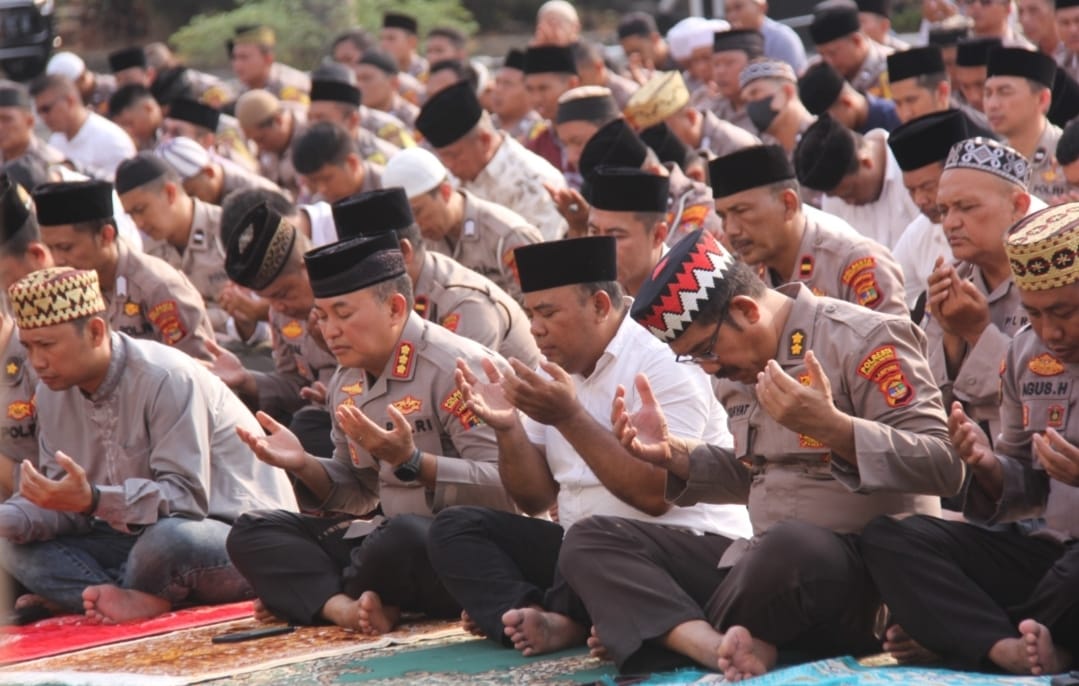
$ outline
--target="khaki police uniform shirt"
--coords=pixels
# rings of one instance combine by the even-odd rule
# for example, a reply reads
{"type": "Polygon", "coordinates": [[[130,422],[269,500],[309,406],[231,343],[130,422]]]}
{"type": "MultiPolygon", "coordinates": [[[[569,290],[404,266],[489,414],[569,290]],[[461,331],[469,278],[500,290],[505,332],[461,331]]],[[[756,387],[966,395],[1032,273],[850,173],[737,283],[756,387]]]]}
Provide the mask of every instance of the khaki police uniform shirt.
{"type": "Polygon", "coordinates": [[[415,130],[415,121],[419,115],[420,109],[417,105],[401,96],[400,94],[395,93],[390,106],[385,112],[404,124],[408,131],[415,130]]]}
{"type": "MultiPolygon", "coordinates": [[[[311,82],[307,73],[280,62],[275,61],[270,68],[270,72],[265,84],[261,88],[269,92],[283,102],[290,103],[306,107],[309,103],[309,95],[311,88],[311,82]]],[[[238,97],[252,88],[238,80],[233,80],[229,84],[238,97]]]]}
{"type": "Polygon", "coordinates": [[[544,182],[556,188],[566,188],[566,182],[562,173],[543,158],[528,150],[510,136],[504,136],[494,155],[477,177],[469,181],[461,180],[459,187],[473,193],[477,196],[508,207],[540,230],[546,240],[555,240],[564,236],[569,227],[545,188],[544,182]]]}
{"type": "Polygon", "coordinates": [[[893,49],[869,39],[869,51],[855,76],[848,80],[856,90],[886,99],[892,98],[888,81],[887,68],[887,56],[894,53],[893,49]]]}
{"type": "Polygon", "coordinates": [[[602,85],[610,90],[613,98],[618,106],[619,110],[624,110],[633,94],[640,88],[640,84],[628,78],[614,72],[608,69],[605,81],[602,85]]]}
{"type": "Polygon", "coordinates": [[[260,174],[247,170],[231,160],[218,158],[212,161],[221,167],[223,181],[221,202],[233,191],[245,189],[264,189],[288,195],[283,189],[273,182],[260,174]]]}
{"type": "Polygon", "coordinates": [[[700,111],[703,117],[701,137],[697,152],[704,152],[715,157],[722,157],[744,148],[762,144],[760,140],[746,129],[726,121],[722,120],[709,110],[700,111]]]}
{"type": "Polygon", "coordinates": [[[446,255],[425,250],[422,267],[414,286],[415,298],[415,310],[420,317],[434,322],[455,333],[492,349],[507,358],[515,357],[533,368],[539,363],[540,354],[531,333],[528,319],[518,302],[489,279],[462,265],[446,255]]]}
{"type": "Polygon", "coordinates": [[[1079,539],[1079,490],[1049,477],[1033,452],[1032,438],[1035,433],[1044,434],[1051,427],[1073,446],[1079,446],[1079,365],[1061,361],[1038,337],[1032,328],[1024,327],[1012,340],[1000,373],[1001,400],[1000,415],[1001,430],[994,442],[996,456],[1003,469],[1003,493],[1000,501],[993,501],[976,480],[972,481],[963,512],[973,520],[991,523],[1045,518],[1045,527],[1037,533],[1060,540],[1079,539]]]}
{"type": "Polygon", "coordinates": [[[271,308],[269,316],[272,346],[272,355],[275,367],[274,372],[252,372],[258,391],[258,405],[260,409],[273,415],[292,414],[309,403],[300,396],[300,390],[318,381],[327,386],[338,366],[335,357],[317,344],[309,332],[306,320],[289,316],[271,308]]]}
{"type": "Polygon", "coordinates": [[[733,450],[704,445],[691,452],[689,482],[668,476],[668,497],[679,506],[698,502],[747,503],[754,531],[758,535],[784,520],[800,520],[842,533],[856,533],[877,515],[909,513],[940,514],[939,498],[959,491],[965,470],[949,441],[944,407],[926,358],[926,337],[909,318],[880,314],[846,302],[813,295],[803,284],[790,284],[778,290],[794,299],[774,358],[787,374],[809,385],[805,354],[812,349],[830,382],[836,408],[853,418],[854,440],[858,458],[857,468],[832,455],[828,447],[810,435],[794,433],[777,422],[759,405],[754,386],[723,379],[715,383],[716,394],[726,410],[735,446],[733,450]]]}
{"type": "Polygon", "coordinates": [[[292,133],[285,149],[279,153],[260,151],[259,156],[259,164],[262,175],[296,197],[300,189],[300,177],[293,164],[292,157],[293,150],[298,140],[303,136],[307,129],[307,124],[296,111],[290,110],[292,114],[293,126],[292,133]]]}
{"type": "Polygon", "coordinates": [[[492,123],[495,127],[511,136],[521,144],[526,145],[540,134],[547,126],[547,121],[534,110],[530,110],[526,115],[512,125],[506,126],[496,114],[491,116],[492,123]]]}
{"type": "MultiPolygon", "coordinates": [[[[296,500],[286,473],[258,460],[237,434],[238,425],[255,434],[263,433],[259,423],[234,393],[201,364],[186,355],[152,342],[138,340],[113,332],[110,366],[100,387],[89,397],[76,386],[57,392],[38,385],[41,472],[54,480],[66,474],[54,458],[60,450],[78,462],[101,493],[94,515],[118,531],[134,533],[164,517],[214,518],[229,524],[245,512],[258,509],[296,509],[296,500]]],[[[16,495],[0,507],[0,535],[21,543],[84,531],[90,522],[86,515],[45,510],[16,495]]]]}
{"type": "Polygon", "coordinates": [[[759,133],[748,114],[748,110],[744,104],[739,108],[734,105],[728,98],[721,96],[714,96],[711,101],[711,106],[709,109],[721,120],[741,128],[755,136],[759,133]]]}
{"type": "Polygon", "coordinates": [[[999,429],[999,369],[1013,337],[1029,320],[1021,302],[1019,290],[1010,278],[998,286],[990,293],[979,268],[969,263],[959,262],[956,267],[959,276],[971,281],[988,302],[990,323],[982,333],[974,347],[967,349],[954,378],[949,379],[943,345],[943,331],[937,321],[929,315],[925,325],[926,334],[930,342],[930,361],[935,377],[948,405],[955,399],[962,401],[968,414],[977,421],[987,421],[994,437],[999,429]]]}
{"type": "Polygon", "coordinates": [[[360,128],[357,132],[356,140],[358,153],[361,158],[377,165],[384,166],[389,160],[400,148],[383,139],[379,138],[366,129],[360,128]]]}
{"type": "Polygon", "coordinates": [[[217,303],[216,298],[229,279],[224,267],[226,251],[221,240],[221,207],[201,202],[197,198],[193,200],[193,219],[187,243],[182,251],[167,241],[149,239],[143,244],[145,253],[162,259],[185,275],[200,294],[216,334],[224,336],[227,332],[226,326],[229,316],[217,303]]]}
{"type": "Polygon", "coordinates": [[[198,359],[211,361],[212,357],[207,347],[207,341],[214,340],[213,327],[204,305],[202,297],[185,275],[160,258],[134,251],[122,240],[117,240],[118,258],[115,283],[111,289],[102,289],[107,306],[107,317],[113,329],[136,338],[151,339],[179,349],[198,359]]]}
{"type": "Polygon", "coordinates": [[[29,460],[37,466],[38,460],[37,420],[35,393],[37,378],[26,357],[26,352],[19,341],[17,328],[13,328],[6,345],[0,353],[3,367],[0,371],[0,410],[3,414],[0,418],[0,436],[2,440],[0,454],[12,460],[15,464],[16,483],[15,488],[17,493],[19,468],[22,460],[29,460]]]}
{"type": "Polygon", "coordinates": [[[783,276],[761,265],[761,277],[770,287],[777,287],[785,283],[802,283],[817,295],[832,297],[882,312],[900,316],[910,316],[904,299],[905,293],[902,270],[889,251],[878,243],[859,234],[852,228],[841,230],[838,226],[822,224],[805,216],[805,224],[793,273],[783,276]]]}
{"type": "Polygon", "coordinates": [[[466,191],[460,191],[464,201],[464,215],[460,233],[455,242],[446,237],[438,241],[423,239],[428,249],[451,257],[462,265],[488,278],[519,301],[522,297],[513,252],[517,247],[542,242],[543,238],[538,229],[530,225],[519,215],[500,205],[481,199],[466,191]]]}
{"type": "Polygon", "coordinates": [[[379,138],[386,141],[395,146],[402,149],[414,146],[416,142],[410,132],[414,125],[407,125],[392,114],[362,105],[360,109],[360,127],[369,131],[379,138]]]}
{"type": "Polygon", "coordinates": [[[185,78],[192,89],[197,100],[218,109],[235,100],[237,96],[232,87],[222,79],[209,73],[188,68],[185,73],[185,78]]]}
{"type": "Polygon", "coordinates": [[[1061,128],[1045,120],[1045,128],[1039,140],[1031,161],[1031,172],[1027,190],[1033,195],[1049,203],[1053,202],[1055,198],[1068,192],[1069,185],[1062,168],[1056,159],[1056,150],[1058,142],[1062,134],[1061,128]]]}
{"type": "Polygon", "coordinates": [[[702,228],[717,237],[723,236],[723,220],[716,214],[714,200],[710,187],[688,177],[676,164],[668,162],[663,165],[669,171],[669,184],[668,207],[666,219],[669,229],[667,244],[672,245],[685,235],[702,228]]]}
{"type": "Polygon", "coordinates": [[[514,511],[514,505],[503,489],[498,471],[498,451],[494,431],[468,409],[454,381],[457,357],[464,359],[479,374],[483,358],[504,365],[505,361],[490,349],[451,333],[413,314],[407,322],[385,368],[376,379],[359,369],[341,368],[330,382],[327,397],[333,422],[332,437],[335,447],[332,459],[319,458],[333,485],[330,494],[320,502],[300,483],[297,488],[301,503],[305,508],[365,515],[381,502],[384,515],[414,514],[431,515],[449,506],[464,504],[514,511]],[[358,408],[377,425],[393,427],[387,407],[391,404],[404,415],[413,432],[415,447],[437,458],[437,478],[434,490],[427,490],[420,481],[402,482],[394,476],[394,466],[378,460],[361,445],[346,436],[335,418],[336,408],[347,404],[358,408]]]}

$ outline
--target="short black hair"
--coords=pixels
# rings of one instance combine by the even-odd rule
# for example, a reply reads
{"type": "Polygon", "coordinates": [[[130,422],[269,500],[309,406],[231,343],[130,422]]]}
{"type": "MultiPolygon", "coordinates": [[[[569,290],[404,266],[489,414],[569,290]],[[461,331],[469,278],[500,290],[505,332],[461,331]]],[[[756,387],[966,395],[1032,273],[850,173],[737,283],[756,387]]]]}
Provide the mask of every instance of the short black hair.
{"type": "Polygon", "coordinates": [[[1057,161],[1062,165],[1067,165],[1079,160],[1079,119],[1074,119],[1066,125],[1058,141],[1056,152],[1057,161]]]}
{"type": "Polygon", "coordinates": [[[411,311],[414,307],[415,302],[412,282],[410,277],[406,272],[393,278],[378,283],[372,286],[374,295],[378,298],[384,301],[395,294],[402,294],[406,299],[408,310],[411,311]]]}
{"type": "Polygon", "coordinates": [[[702,304],[694,322],[703,325],[715,324],[721,321],[730,322],[729,311],[731,302],[736,296],[743,295],[755,298],[762,296],[766,292],[767,288],[754,269],[741,261],[735,261],[722,277],[723,287],[715,289],[711,297],[702,304]]]}
{"type": "Polygon", "coordinates": [[[590,282],[578,284],[578,287],[586,299],[601,291],[607,293],[613,304],[616,311],[621,311],[624,306],[625,291],[621,284],[616,281],[602,281],[598,282],[590,282]]]}
{"type": "Polygon", "coordinates": [[[454,73],[458,81],[465,81],[472,87],[473,91],[477,91],[479,84],[479,76],[476,70],[469,62],[450,59],[436,62],[429,67],[428,73],[433,74],[439,71],[450,71],[454,73]]]}
{"type": "Polygon", "coordinates": [[[461,50],[465,48],[468,40],[467,36],[460,30],[454,27],[446,26],[438,26],[431,29],[427,34],[427,38],[438,37],[444,38],[453,44],[456,49],[461,50]]]}
{"type": "Polygon", "coordinates": [[[339,44],[346,42],[350,43],[358,50],[362,53],[374,46],[374,42],[369,34],[361,28],[353,28],[338,34],[333,40],[331,44],[331,51],[336,48],[339,44]]]}
{"type": "Polygon", "coordinates": [[[296,142],[292,155],[293,165],[298,173],[304,175],[313,173],[327,165],[342,166],[350,154],[357,154],[356,142],[345,128],[333,122],[320,122],[311,126],[296,142]]]}
{"type": "Polygon", "coordinates": [[[113,217],[104,218],[75,223],[71,225],[75,231],[81,233],[91,233],[97,235],[101,233],[106,226],[117,226],[113,217]]]}
{"type": "Polygon", "coordinates": [[[140,84],[129,84],[121,87],[112,94],[108,101],[108,114],[110,118],[114,118],[123,112],[147,100],[153,100],[154,97],[149,88],[140,84]]]}
{"type": "Polygon", "coordinates": [[[946,72],[939,72],[930,74],[922,74],[915,77],[915,82],[917,87],[926,89],[931,91],[935,90],[942,83],[949,80],[946,72]]]}
{"type": "Polygon", "coordinates": [[[62,90],[64,92],[72,92],[76,91],[73,81],[62,75],[56,74],[50,75],[46,74],[42,74],[30,82],[29,91],[31,96],[36,96],[49,90],[54,89],[62,90]]]}

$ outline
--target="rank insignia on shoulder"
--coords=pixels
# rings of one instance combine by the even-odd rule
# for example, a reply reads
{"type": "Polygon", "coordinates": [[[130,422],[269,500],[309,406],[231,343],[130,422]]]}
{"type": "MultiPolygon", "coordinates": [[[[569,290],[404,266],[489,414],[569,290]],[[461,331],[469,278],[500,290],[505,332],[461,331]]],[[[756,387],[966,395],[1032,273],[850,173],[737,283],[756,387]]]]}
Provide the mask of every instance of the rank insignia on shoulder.
{"type": "Polygon", "coordinates": [[[123,309],[123,313],[127,316],[131,317],[135,317],[139,315],[141,308],[139,304],[135,302],[129,301],[124,304],[123,309]]]}
{"type": "Polygon", "coordinates": [[[413,344],[408,341],[402,341],[395,352],[392,362],[392,367],[391,376],[398,378],[409,378],[413,369],[415,360],[415,349],[413,344]]]}
{"type": "Polygon", "coordinates": [[[790,335],[788,352],[791,357],[802,357],[805,352],[805,341],[806,337],[804,331],[801,329],[795,329],[790,335]]]}
{"type": "Polygon", "coordinates": [[[802,255],[799,268],[799,276],[802,280],[806,280],[812,277],[814,270],[814,260],[812,255],[802,255]]]}
{"type": "Polygon", "coordinates": [[[427,296],[423,295],[416,295],[414,301],[414,311],[423,318],[427,320],[429,313],[429,300],[427,296]]]}
{"type": "Polygon", "coordinates": [[[13,356],[7,359],[4,366],[5,379],[10,382],[18,381],[24,366],[24,361],[21,357],[13,356]]]}
{"type": "Polygon", "coordinates": [[[1055,357],[1048,353],[1044,353],[1031,359],[1028,364],[1029,370],[1039,376],[1055,376],[1061,374],[1064,370],[1063,364],[1055,357]]]}

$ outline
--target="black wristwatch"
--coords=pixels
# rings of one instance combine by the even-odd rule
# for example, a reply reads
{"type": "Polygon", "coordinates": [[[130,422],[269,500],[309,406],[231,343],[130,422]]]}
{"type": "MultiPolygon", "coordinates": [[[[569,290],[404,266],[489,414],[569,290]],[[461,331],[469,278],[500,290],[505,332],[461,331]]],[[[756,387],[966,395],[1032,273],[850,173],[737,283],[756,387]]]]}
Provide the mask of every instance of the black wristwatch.
{"type": "Polygon", "coordinates": [[[403,482],[413,482],[419,478],[422,464],[422,452],[417,446],[408,460],[397,467],[394,471],[394,476],[399,480],[403,482]]]}

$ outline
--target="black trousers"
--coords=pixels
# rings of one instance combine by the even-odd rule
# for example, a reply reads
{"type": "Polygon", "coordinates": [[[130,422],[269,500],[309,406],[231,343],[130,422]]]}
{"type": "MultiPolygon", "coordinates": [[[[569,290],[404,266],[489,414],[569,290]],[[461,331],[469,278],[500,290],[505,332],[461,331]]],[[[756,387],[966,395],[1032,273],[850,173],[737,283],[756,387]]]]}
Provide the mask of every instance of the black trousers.
{"type": "Polygon", "coordinates": [[[800,522],[781,523],[753,542],[734,567],[719,569],[718,562],[732,541],[719,535],[701,535],[645,522],[611,517],[593,517],[578,523],[567,534],[560,560],[560,569],[584,602],[601,639],[623,673],[670,668],[672,655],[654,642],[682,623],[695,620],[707,621],[721,631],[735,625],[746,626],[754,636],[807,659],[856,652],[867,652],[880,645],[872,639],[872,620],[876,610],[875,595],[852,538],[800,522]]]}
{"type": "Polygon", "coordinates": [[[320,610],[332,596],[343,593],[355,598],[367,590],[376,591],[385,604],[397,606],[407,612],[420,612],[432,617],[452,618],[459,614],[460,608],[439,581],[427,557],[426,544],[432,518],[415,515],[402,515],[388,519],[364,538],[345,539],[344,535],[354,518],[348,516],[318,517],[276,510],[248,512],[237,520],[227,540],[227,550],[234,564],[251,584],[259,598],[276,617],[298,624],[319,624],[325,622],[320,610]]]}
{"type": "Polygon", "coordinates": [[[554,523],[481,507],[458,506],[442,510],[433,521],[428,538],[428,550],[431,561],[445,587],[490,639],[509,645],[501,616],[510,609],[539,605],[548,611],[560,613],[589,628],[591,622],[582,603],[556,570],[563,536],[563,527],[554,523]]]}
{"type": "Polygon", "coordinates": [[[866,564],[894,618],[916,641],[962,669],[997,669],[987,658],[990,648],[1000,640],[1020,636],[1016,625],[1024,619],[1031,618],[1049,627],[1055,642],[1073,651],[1079,650],[1079,544],[1065,545],[1013,531],[995,531],[972,525],[917,515],[899,521],[885,516],[873,521],[862,533],[861,546],[866,564]]]}

